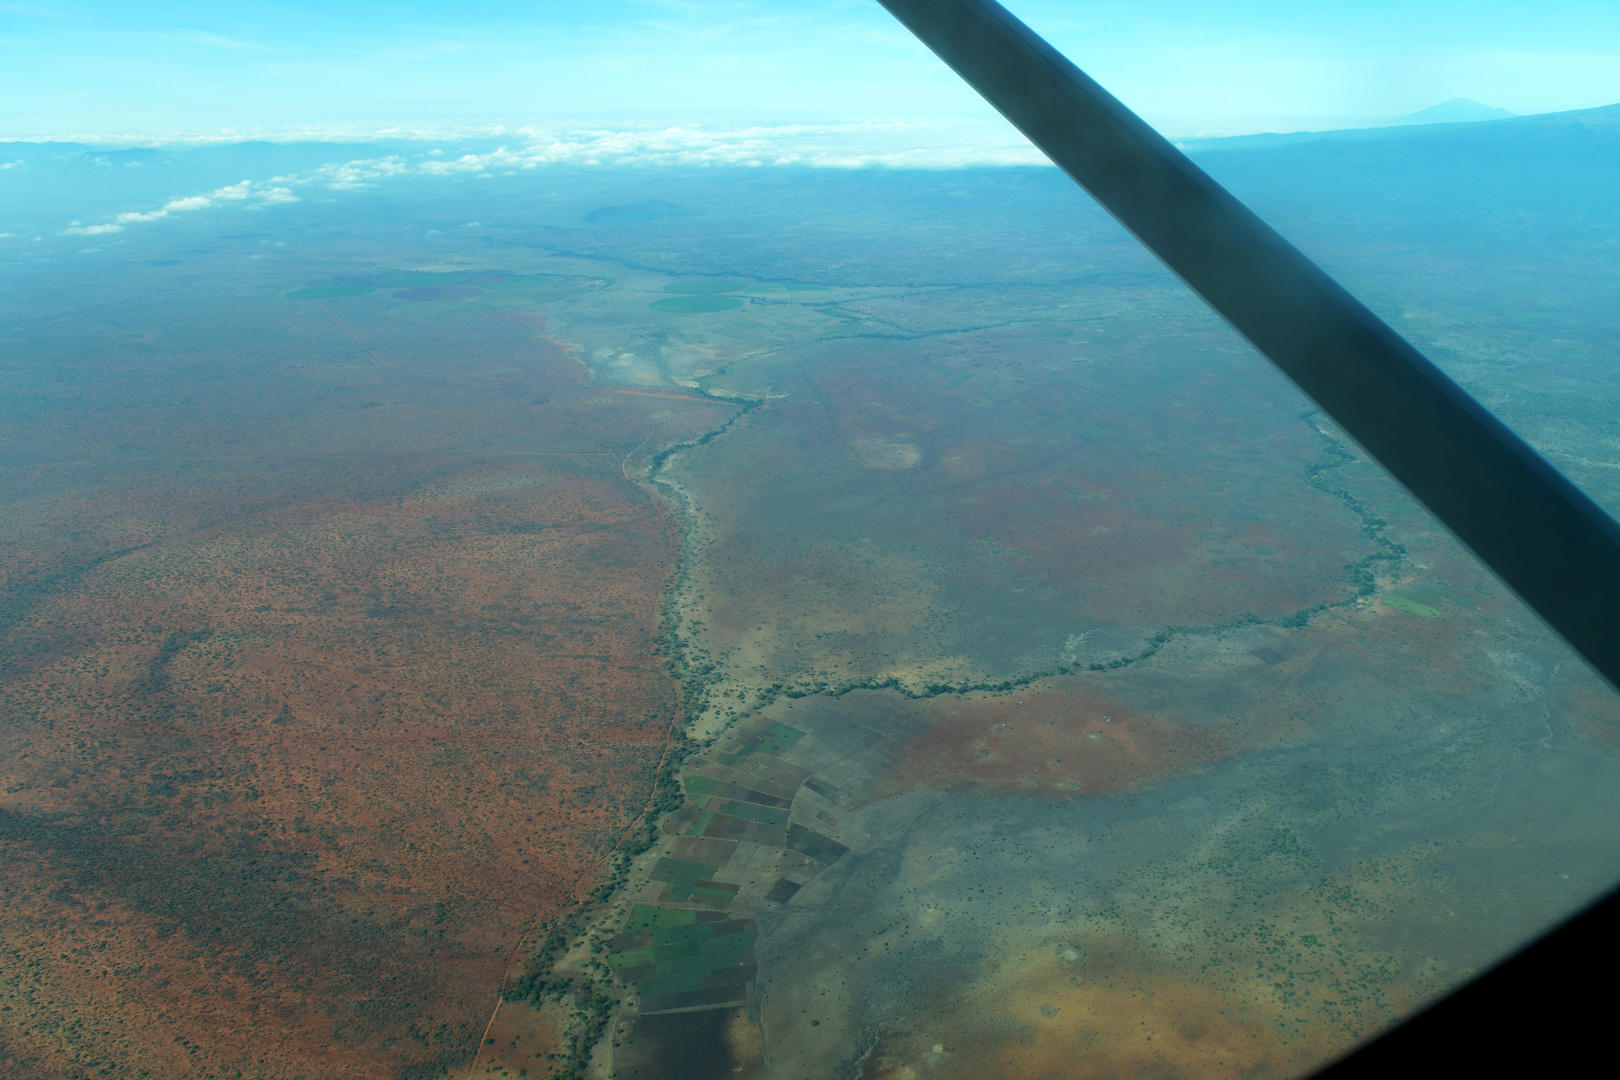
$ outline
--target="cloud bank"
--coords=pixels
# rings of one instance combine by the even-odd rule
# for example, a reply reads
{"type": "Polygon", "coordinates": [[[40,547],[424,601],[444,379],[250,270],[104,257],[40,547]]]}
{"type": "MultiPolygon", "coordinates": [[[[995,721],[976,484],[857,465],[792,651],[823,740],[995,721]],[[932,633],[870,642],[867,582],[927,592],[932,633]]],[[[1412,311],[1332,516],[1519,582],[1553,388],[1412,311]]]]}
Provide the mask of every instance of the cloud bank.
{"type": "Polygon", "coordinates": [[[585,126],[565,128],[461,128],[429,132],[398,128],[364,133],[323,131],[324,141],[358,138],[416,142],[421,148],[335,163],[262,181],[244,181],[203,194],[174,198],[156,209],[121,213],[105,223],[74,222],[61,232],[67,235],[92,236],[120,232],[131,225],[158,221],[180,213],[235,205],[252,210],[301,200],[296,190],[354,191],[402,178],[487,177],[560,166],[599,168],[739,167],[942,169],[1046,165],[1047,159],[1010,126],[995,122],[925,120],[822,124],[762,125],[727,128],[688,126],[585,126]],[[477,152],[448,152],[430,143],[505,140],[505,144],[477,152]]]}
{"type": "Polygon", "coordinates": [[[88,225],[75,221],[62,231],[63,235],[92,236],[122,232],[127,225],[161,220],[173,214],[200,210],[235,204],[254,209],[301,200],[289,187],[245,180],[237,184],[220,188],[206,194],[177,198],[152,211],[119,213],[112,221],[88,225]]]}

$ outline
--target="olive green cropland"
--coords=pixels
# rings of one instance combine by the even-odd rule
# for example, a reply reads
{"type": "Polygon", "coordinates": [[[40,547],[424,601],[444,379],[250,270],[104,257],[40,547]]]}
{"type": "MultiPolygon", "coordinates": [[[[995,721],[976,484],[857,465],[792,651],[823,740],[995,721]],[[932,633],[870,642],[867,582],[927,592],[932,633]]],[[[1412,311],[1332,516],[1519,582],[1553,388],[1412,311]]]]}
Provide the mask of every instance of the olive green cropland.
{"type": "Polygon", "coordinates": [[[676,294],[694,296],[712,296],[746,290],[750,284],[744,281],[720,279],[716,280],[705,279],[675,281],[664,285],[663,291],[676,294]]]}
{"type": "Polygon", "coordinates": [[[657,300],[648,305],[651,310],[668,313],[689,314],[709,313],[736,309],[743,305],[743,301],[733,297],[704,295],[693,295],[668,298],[657,300]]]}
{"type": "Polygon", "coordinates": [[[374,287],[367,285],[348,285],[344,286],[316,286],[292,291],[285,294],[288,299],[301,300],[323,300],[344,299],[367,295],[375,291],[374,287]]]}

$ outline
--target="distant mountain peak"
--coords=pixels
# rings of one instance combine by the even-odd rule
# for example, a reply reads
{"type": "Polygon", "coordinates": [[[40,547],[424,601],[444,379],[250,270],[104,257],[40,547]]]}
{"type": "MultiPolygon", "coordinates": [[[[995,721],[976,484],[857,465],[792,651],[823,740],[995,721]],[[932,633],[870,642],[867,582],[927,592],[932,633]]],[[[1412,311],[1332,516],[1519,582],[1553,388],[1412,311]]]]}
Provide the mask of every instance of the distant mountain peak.
{"type": "Polygon", "coordinates": [[[1470,122],[1509,118],[1518,115],[1508,110],[1489,106],[1460,96],[1422,110],[1386,121],[1385,126],[1470,122]]]}

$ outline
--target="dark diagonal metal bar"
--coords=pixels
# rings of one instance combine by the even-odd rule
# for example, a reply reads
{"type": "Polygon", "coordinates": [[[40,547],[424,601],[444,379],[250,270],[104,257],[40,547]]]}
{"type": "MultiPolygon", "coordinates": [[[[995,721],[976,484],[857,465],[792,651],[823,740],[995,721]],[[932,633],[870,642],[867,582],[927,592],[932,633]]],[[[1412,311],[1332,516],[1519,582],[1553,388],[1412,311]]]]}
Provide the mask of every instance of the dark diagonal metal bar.
{"type": "Polygon", "coordinates": [[[1190,160],[994,0],[879,0],[899,19],[1322,408],[1611,683],[1620,687],[1620,525],[1562,474],[1414,348],[1190,160]]]}

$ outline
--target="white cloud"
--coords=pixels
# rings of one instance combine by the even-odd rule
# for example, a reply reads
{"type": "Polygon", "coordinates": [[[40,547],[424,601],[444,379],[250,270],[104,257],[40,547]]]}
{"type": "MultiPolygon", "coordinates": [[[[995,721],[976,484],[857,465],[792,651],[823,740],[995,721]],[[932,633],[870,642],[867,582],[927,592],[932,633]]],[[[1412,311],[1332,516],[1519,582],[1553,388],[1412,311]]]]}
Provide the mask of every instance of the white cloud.
{"type": "MultiPolygon", "coordinates": [[[[964,165],[1022,164],[1040,157],[1016,130],[998,117],[866,120],[858,122],[691,126],[632,121],[535,123],[510,121],[364,125],[358,124],[123,132],[62,131],[49,134],[51,140],[82,142],[104,147],[215,146],[252,141],[319,143],[442,144],[410,157],[433,159],[446,168],[457,164],[441,146],[447,141],[502,140],[512,155],[529,159],[542,152],[558,163],[584,164],[598,152],[604,164],[746,164],[757,156],[759,163],[805,164],[832,167],[888,166],[949,168],[964,165]]],[[[397,156],[350,163],[385,176],[412,170],[411,164],[397,156]]],[[[377,178],[364,174],[363,183],[377,178]]]]}
{"type": "Polygon", "coordinates": [[[257,200],[252,208],[301,201],[287,187],[256,185],[253,181],[245,180],[233,185],[220,188],[205,194],[172,199],[157,210],[141,212],[125,212],[115,216],[116,225],[94,227],[107,231],[116,231],[124,225],[162,220],[172,214],[213,208],[223,204],[257,200]]]}
{"type": "Polygon", "coordinates": [[[208,208],[217,204],[211,197],[199,195],[172,200],[166,204],[160,213],[178,212],[208,208]]]}
{"type": "Polygon", "coordinates": [[[337,191],[369,188],[394,177],[507,175],[550,165],[630,167],[707,166],[790,166],[840,168],[909,168],[942,169],[981,166],[1046,164],[1046,158],[1011,127],[994,120],[914,120],[726,127],[639,125],[550,127],[490,125],[321,131],[325,140],[507,139],[506,144],[493,150],[450,157],[439,147],[411,155],[395,154],[326,165],[299,176],[277,176],[273,182],[292,185],[317,184],[337,191]]]}
{"type": "Polygon", "coordinates": [[[287,178],[296,183],[324,182],[327,187],[337,190],[353,190],[375,186],[376,181],[409,173],[413,168],[401,158],[392,156],[386,158],[354,161],[344,164],[323,166],[300,178],[287,178]]]}
{"type": "Polygon", "coordinates": [[[373,188],[387,182],[412,177],[427,180],[461,177],[482,179],[557,166],[637,168],[696,167],[770,167],[934,169],[1048,164],[1044,156],[1014,130],[1001,122],[924,120],[724,127],[637,125],[507,129],[465,128],[447,134],[460,138],[509,137],[509,143],[489,151],[449,157],[441,149],[332,163],[298,174],[277,175],[265,181],[246,180],[202,194],[174,198],[153,210],[123,212],[107,223],[87,226],[75,221],[64,231],[77,236],[119,232],[127,225],[155,222],[177,214],[236,205],[256,209],[302,201],[294,189],[310,187],[340,192],[373,188]]]}
{"type": "Polygon", "coordinates": [[[955,168],[973,166],[1046,164],[1045,157],[1011,127],[1001,122],[976,120],[914,120],[824,124],[759,125],[736,127],[666,126],[583,127],[564,129],[521,128],[511,134],[521,137],[491,152],[420,162],[415,171],[430,175],[475,174],[498,170],[529,169],[548,164],[639,166],[798,166],[840,168],[955,168]]]}

